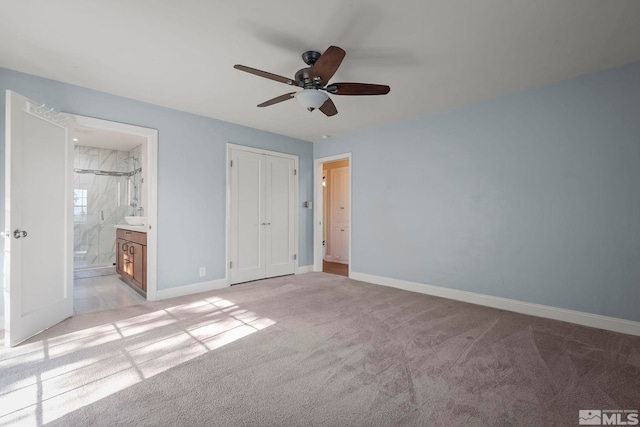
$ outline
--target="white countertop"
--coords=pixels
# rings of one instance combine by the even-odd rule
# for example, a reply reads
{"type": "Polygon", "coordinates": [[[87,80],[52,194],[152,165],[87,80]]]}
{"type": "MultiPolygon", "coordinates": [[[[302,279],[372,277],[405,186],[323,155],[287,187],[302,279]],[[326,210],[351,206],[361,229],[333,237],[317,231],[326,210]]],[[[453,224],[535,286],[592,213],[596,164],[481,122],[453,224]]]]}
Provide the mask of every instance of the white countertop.
{"type": "Polygon", "coordinates": [[[146,233],[148,230],[148,226],[146,225],[134,225],[122,224],[118,224],[113,226],[117,229],[122,229],[132,231],[142,232],[146,233]]]}

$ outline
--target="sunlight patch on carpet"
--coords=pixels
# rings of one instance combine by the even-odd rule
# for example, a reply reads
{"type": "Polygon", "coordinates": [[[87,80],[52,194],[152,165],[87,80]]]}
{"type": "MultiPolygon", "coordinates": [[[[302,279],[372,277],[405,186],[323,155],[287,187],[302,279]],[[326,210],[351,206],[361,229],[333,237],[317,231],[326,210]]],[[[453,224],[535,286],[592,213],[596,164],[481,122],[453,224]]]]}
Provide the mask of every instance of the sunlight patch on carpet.
{"type": "Polygon", "coordinates": [[[229,300],[211,297],[187,304],[177,305],[141,315],[29,343],[5,352],[0,362],[0,424],[29,424],[42,425],[200,356],[234,342],[277,323],[240,307],[229,300]]]}

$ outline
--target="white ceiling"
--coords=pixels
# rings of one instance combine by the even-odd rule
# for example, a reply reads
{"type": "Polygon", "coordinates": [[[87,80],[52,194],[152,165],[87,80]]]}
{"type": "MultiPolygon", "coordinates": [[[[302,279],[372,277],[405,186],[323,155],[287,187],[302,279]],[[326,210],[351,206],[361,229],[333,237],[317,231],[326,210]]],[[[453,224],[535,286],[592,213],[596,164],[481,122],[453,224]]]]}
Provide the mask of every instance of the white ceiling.
{"type": "Polygon", "coordinates": [[[441,110],[640,60],[640,0],[326,0],[321,3],[297,0],[171,1],[145,0],[117,0],[94,2],[83,0],[31,1],[0,0],[0,66],[94,89],[310,141],[319,141],[322,135],[336,135],[387,122],[441,110]],[[325,50],[330,44],[342,47],[348,54],[331,82],[365,82],[391,85],[390,95],[371,97],[332,96],[340,114],[329,118],[317,111],[308,113],[294,100],[259,109],[256,104],[291,91],[289,86],[235,70],[233,65],[238,63],[289,77],[305,65],[299,57],[304,50],[325,50]]]}

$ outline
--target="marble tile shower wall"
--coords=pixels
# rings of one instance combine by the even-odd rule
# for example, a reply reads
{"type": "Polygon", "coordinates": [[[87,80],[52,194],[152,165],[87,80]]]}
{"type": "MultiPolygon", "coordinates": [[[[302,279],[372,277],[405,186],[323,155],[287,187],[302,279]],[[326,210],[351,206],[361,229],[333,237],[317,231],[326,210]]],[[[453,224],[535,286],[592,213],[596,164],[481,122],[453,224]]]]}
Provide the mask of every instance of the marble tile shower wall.
{"type": "Polygon", "coordinates": [[[131,158],[138,159],[138,164],[136,165],[131,164],[129,170],[133,170],[134,167],[140,167],[140,161],[142,154],[142,145],[138,145],[138,146],[134,148],[128,152],[128,156],[131,158]]]}
{"type": "MultiPolygon", "coordinates": [[[[74,215],[74,268],[88,268],[114,265],[116,257],[116,241],[114,224],[124,223],[123,217],[129,214],[128,178],[75,173],[74,178],[75,200],[76,212],[82,211],[87,214],[74,215]],[[79,199],[78,195],[87,195],[79,199]]],[[[75,168],[107,171],[128,172],[130,169],[128,152],[81,146],[75,146],[75,168]]]]}
{"type": "MultiPolygon", "coordinates": [[[[130,178],[131,199],[135,202],[135,208],[132,207],[131,215],[136,216],[145,216],[144,210],[139,210],[142,206],[144,209],[144,200],[142,189],[143,183],[142,181],[143,173],[135,173],[130,178]]],[[[142,145],[139,145],[128,152],[128,156],[129,162],[128,166],[130,171],[134,171],[142,167],[142,145]]]]}

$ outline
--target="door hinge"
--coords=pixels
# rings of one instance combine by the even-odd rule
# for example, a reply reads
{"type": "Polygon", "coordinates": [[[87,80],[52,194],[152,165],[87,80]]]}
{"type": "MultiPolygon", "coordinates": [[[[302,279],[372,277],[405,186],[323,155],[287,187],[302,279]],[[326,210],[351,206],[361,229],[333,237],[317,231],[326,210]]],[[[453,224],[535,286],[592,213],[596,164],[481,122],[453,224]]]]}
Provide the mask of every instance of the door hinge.
{"type": "Polygon", "coordinates": [[[293,260],[296,260],[297,259],[297,255],[295,253],[293,256],[293,260]]]}
{"type": "Polygon", "coordinates": [[[233,160],[231,160],[230,163],[230,167],[233,167],[233,160]]]}
{"type": "Polygon", "coordinates": [[[297,169],[294,169],[294,175],[297,175],[297,169]]]}
{"type": "Polygon", "coordinates": [[[229,268],[232,268],[233,264],[231,261],[229,264],[229,268]]]}

